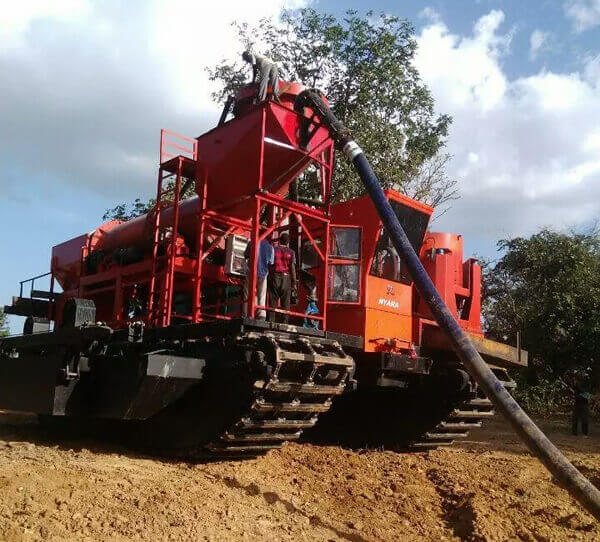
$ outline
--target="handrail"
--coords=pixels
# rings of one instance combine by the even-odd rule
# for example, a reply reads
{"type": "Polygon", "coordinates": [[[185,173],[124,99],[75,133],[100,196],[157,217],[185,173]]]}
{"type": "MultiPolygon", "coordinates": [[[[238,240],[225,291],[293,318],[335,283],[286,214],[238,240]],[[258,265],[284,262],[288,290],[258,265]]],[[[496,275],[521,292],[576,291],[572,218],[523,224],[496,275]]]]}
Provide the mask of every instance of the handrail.
{"type": "Polygon", "coordinates": [[[179,134],[169,130],[161,129],[160,154],[160,164],[161,164],[179,155],[186,157],[195,161],[197,158],[197,142],[195,139],[185,136],[179,134]],[[182,152],[176,154],[173,152],[169,152],[172,148],[182,152]]]}
{"type": "MultiPolygon", "coordinates": [[[[49,272],[42,274],[26,279],[19,281],[20,287],[19,293],[19,297],[23,298],[23,287],[25,283],[31,282],[30,295],[31,298],[33,293],[34,289],[35,280],[51,275],[53,271],[49,271],[49,272]]],[[[53,283],[51,283],[50,293],[53,293],[53,283]]]]}

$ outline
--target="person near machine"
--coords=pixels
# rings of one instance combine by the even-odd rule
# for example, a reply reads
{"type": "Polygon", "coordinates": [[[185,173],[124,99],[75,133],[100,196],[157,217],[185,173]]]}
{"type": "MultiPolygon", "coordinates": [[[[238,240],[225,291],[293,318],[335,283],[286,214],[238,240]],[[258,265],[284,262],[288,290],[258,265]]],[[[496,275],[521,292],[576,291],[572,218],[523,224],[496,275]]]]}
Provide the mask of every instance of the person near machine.
{"type": "Polygon", "coordinates": [[[581,424],[581,428],[583,435],[587,436],[589,433],[589,401],[592,395],[586,391],[583,385],[578,381],[573,388],[574,398],[574,402],[572,418],[572,432],[576,437],[578,433],[579,424],[581,424]]]}
{"type": "Polygon", "coordinates": [[[127,320],[133,320],[141,317],[144,313],[144,309],[146,304],[145,300],[141,294],[139,284],[134,284],[130,295],[125,306],[125,316],[127,320]]]}
{"type": "Polygon", "coordinates": [[[319,314],[319,310],[317,304],[318,300],[317,293],[317,283],[313,275],[307,271],[301,269],[300,274],[301,281],[306,289],[307,295],[307,305],[305,312],[306,317],[303,322],[303,328],[318,329],[319,325],[319,321],[317,320],[308,318],[307,316],[319,314]]]}
{"type": "Polygon", "coordinates": [[[573,435],[577,436],[580,424],[583,435],[587,436],[589,432],[589,402],[593,395],[588,392],[584,383],[584,378],[579,373],[569,378],[558,378],[559,382],[567,393],[573,394],[573,404],[571,421],[572,423],[571,429],[573,435]]]}
{"type": "MultiPolygon", "coordinates": [[[[273,265],[274,261],[274,247],[264,238],[259,244],[256,265],[256,282],[255,303],[260,306],[266,306],[267,298],[267,278],[269,274],[269,266],[273,265]]],[[[242,312],[243,316],[248,316],[249,280],[249,272],[247,272],[243,285],[243,303],[242,312]]],[[[249,243],[246,248],[243,256],[249,261],[253,244],[249,243]]],[[[259,309],[256,314],[256,319],[266,320],[266,311],[263,309],[259,309]]]]}
{"type": "Polygon", "coordinates": [[[279,69],[277,64],[271,58],[248,51],[244,51],[241,58],[252,65],[253,73],[252,84],[256,83],[258,86],[255,103],[261,102],[267,99],[269,86],[271,88],[274,101],[279,102],[279,69]]]}
{"type": "MultiPolygon", "coordinates": [[[[296,257],[295,253],[289,246],[289,235],[286,231],[280,235],[278,244],[275,248],[273,272],[270,276],[269,283],[269,307],[277,308],[279,303],[279,308],[288,311],[290,307],[290,303],[292,291],[296,286],[296,257]]],[[[290,320],[288,315],[270,311],[269,320],[273,322],[287,323],[290,320]]]]}

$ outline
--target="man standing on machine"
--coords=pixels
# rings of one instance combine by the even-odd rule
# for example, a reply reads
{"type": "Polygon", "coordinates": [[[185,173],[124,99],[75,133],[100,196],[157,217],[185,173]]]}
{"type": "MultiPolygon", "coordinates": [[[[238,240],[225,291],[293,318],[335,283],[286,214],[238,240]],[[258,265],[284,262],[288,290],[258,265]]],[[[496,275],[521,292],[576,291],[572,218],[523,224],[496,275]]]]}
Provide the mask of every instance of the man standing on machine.
{"type": "MultiPolygon", "coordinates": [[[[274,250],[271,244],[264,238],[259,244],[256,265],[256,282],[255,303],[260,306],[266,306],[267,288],[267,278],[269,274],[269,266],[274,263],[274,250]]],[[[242,316],[248,316],[249,280],[249,273],[248,270],[243,283],[243,295],[242,316]]],[[[251,259],[252,243],[249,243],[245,249],[244,256],[248,263],[251,259]]],[[[266,320],[266,312],[263,308],[256,311],[256,319],[266,320]]],[[[255,315],[249,315],[251,318],[255,315]]]]}
{"type": "Polygon", "coordinates": [[[277,64],[268,57],[247,51],[242,54],[243,59],[252,65],[253,71],[252,83],[257,83],[258,86],[256,98],[256,102],[261,102],[267,99],[269,86],[272,90],[272,94],[275,101],[279,102],[279,69],[277,64]]]}
{"type": "MultiPolygon", "coordinates": [[[[279,308],[283,310],[289,311],[292,290],[296,287],[296,257],[295,253],[289,246],[289,234],[285,232],[280,235],[278,245],[275,246],[273,273],[269,273],[269,307],[277,308],[279,301],[279,308]]],[[[270,311],[268,319],[272,322],[288,323],[289,319],[289,315],[270,311]]]]}

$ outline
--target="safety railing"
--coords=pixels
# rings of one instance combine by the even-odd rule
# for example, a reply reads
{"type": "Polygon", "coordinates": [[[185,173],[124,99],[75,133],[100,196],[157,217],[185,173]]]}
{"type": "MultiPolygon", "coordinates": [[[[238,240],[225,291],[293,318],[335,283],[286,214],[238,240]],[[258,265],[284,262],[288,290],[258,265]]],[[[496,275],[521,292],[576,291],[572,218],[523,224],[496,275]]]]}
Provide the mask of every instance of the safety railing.
{"type": "Polygon", "coordinates": [[[197,156],[197,143],[195,139],[175,133],[169,130],[161,129],[160,152],[160,164],[161,164],[178,156],[183,156],[191,160],[196,160],[197,156]]]}
{"type": "MultiPolygon", "coordinates": [[[[37,292],[34,287],[35,285],[35,281],[51,275],[52,273],[50,270],[49,272],[29,278],[19,282],[20,286],[19,293],[19,297],[23,297],[24,284],[31,283],[29,294],[29,298],[37,297],[33,295],[37,292]]],[[[53,290],[54,282],[52,277],[50,284],[50,291],[46,293],[54,294],[53,290]]]]}

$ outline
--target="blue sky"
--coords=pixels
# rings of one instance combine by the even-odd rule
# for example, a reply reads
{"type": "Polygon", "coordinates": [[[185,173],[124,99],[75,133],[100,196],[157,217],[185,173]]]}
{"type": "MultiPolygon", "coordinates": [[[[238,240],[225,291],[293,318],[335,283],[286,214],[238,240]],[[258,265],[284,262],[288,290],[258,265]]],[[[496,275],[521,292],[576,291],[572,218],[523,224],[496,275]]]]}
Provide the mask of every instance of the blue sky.
{"type": "MultiPolygon", "coordinates": [[[[581,57],[594,50],[598,52],[598,32],[573,32],[573,18],[567,15],[566,11],[571,3],[558,0],[507,0],[503,1],[491,0],[438,0],[429,2],[384,0],[371,3],[373,10],[396,14],[412,21],[417,29],[428,22],[422,17],[425,7],[435,11],[454,34],[465,35],[469,34],[475,21],[492,10],[501,10],[505,15],[505,26],[514,29],[512,44],[513,54],[507,56],[503,63],[506,74],[511,77],[529,74],[537,68],[544,67],[551,70],[568,71],[578,68],[581,57]],[[539,55],[534,63],[529,62],[527,56],[521,53],[528,51],[530,44],[530,36],[537,28],[552,34],[552,54],[539,55]]],[[[340,2],[323,1],[318,4],[326,10],[341,14],[347,9],[364,10],[364,3],[359,0],[340,2]]]]}
{"type": "MultiPolygon", "coordinates": [[[[163,127],[194,136],[214,126],[221,108],[212,102],[204,67],[240,51],[228,24],[233,16],[253,23],[261,16],[278,16],[283,0],[267,0],[255,5],[237,0],[210,6],[190,0],[158,1],[24,0],[5,5],[0,13],[0,153],[4,164],[0,178],[0,246],[3,256],[0,266],[0,303],[9,303],[19,280],[48,270],[51,246],[99,226],[104,209],[125,200],[152,195],[155,188],[159,130],[163,127]]],[[[374,0],[369,8],[409,18],[414,24],[419,47],[416,64],[435,97],[437,110],[455,118],[446,147],[454,157],[448,172],[458,179],[462,197],[435,225],[435,229],[464,233],[468,252],[493,257],[497,239],[509,235],[529,235],[541,226],[584,227],[600,217],[600,0],[480,1],[453,0],[410,1],[374,0]]],[[[364,11],[364,1],[321,1],[309,3],[317,9],[341,15],[348,8],[364,11]]]]}

